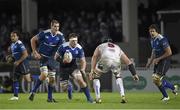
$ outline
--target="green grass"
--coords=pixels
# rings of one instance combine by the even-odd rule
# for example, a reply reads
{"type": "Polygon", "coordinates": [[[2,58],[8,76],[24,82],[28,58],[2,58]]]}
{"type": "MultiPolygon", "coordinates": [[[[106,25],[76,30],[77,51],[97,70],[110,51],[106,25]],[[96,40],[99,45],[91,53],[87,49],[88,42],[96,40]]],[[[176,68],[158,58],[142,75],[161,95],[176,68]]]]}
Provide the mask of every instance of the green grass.
{"type": "MultiPolygon", "coordinates": [[[[11,94],[0,94],[0,109],[180,109],[180,96],[174,97],[173,93],[169,93],[170,97],[170,101],[166,104],[164,103],[160,100],[161,96],[160,92],[155,93],[149,92],[126,92],[126,96],[129,103],[123,104],[120,103],[121,99],[119,93],[115,93],[108,92],[104,93],[101,93],[102,100],[102,104],[95,104],[87,103],[85,97],[83,93],[74,93],[73,96],[73,100],[69,101],[67,98],[67,94],[65,93],[55,93],[54,96],[56,100],[57,98],[58,103],[48,103],[46,102],[47,98],[47,93],[37,93],[33,102],[29,101],[28,98],[29,94],[19,94],[19,100],[17,101],[11,101],[7,100],[13,95],[11,94]]],[[[94,93],[92,93],[92,94],[94,98],[94,93]]]]}

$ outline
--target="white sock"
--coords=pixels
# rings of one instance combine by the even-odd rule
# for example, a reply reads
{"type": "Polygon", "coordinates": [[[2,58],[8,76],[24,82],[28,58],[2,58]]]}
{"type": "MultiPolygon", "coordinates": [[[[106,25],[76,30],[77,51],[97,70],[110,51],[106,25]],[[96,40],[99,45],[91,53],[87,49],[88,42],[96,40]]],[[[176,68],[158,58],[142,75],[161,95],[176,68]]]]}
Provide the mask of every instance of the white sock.
{"type": "Polygon", "coordinates": [[[125,96],[124,89],[123,82],[122,78],[117,78],[116,81],[116,83],[118,87],[119,93],[120,91],[121,96],[125,96]]]}
{"type": "Polygon", "coordinates": [[[98,79],[93,79],[93,86],[96,98],[97,99],[101,98],[100,97],[100,80],[98,79]]]}

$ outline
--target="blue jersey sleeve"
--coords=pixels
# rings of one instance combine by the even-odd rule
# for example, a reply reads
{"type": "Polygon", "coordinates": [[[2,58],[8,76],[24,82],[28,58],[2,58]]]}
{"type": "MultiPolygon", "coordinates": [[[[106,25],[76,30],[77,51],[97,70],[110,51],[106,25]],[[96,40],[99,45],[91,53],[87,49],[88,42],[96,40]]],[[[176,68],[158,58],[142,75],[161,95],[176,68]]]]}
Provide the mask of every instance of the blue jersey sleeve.
{"type": "Polygon", "coordinates": [[[161,41],[162,48],[164,49],[168,47],[169,47],[169,43],[167,39],[168,38],[163,38],[161,41]]]}
{"type": "Polygon", "coordinates": [[[63,56],[64,52],[63,51],[63,45],[60,45],[58,48],[57,53],[61,56],[63,56]]]}
{"type": "Polygon", "coordinates": [[[37,34],[37,36],[39,41],[42,41],[43,40],[45,35],[43,31],[37,34]]]}
{"type": "Polygon", "coordinates": [[[20,50],[22,53],[25,49],[26,50],[25,46],[22,44],[18,45],[20,46],[20,50]]]}
{"type": "Polygon", "coordinates": [[[78,57],[81,58],[85,57],[84,50],[82,48],[79,50],[79,54],[78,57]]]}

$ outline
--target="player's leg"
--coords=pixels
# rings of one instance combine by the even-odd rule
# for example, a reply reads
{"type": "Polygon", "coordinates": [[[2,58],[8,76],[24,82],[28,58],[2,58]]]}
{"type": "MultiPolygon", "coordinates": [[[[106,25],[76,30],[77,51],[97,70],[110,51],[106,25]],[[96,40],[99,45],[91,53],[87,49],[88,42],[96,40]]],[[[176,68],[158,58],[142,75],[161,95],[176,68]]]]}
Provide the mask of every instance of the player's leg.
{"type": "Polygon", "coordinates": [[[162,85],[162,80],[163,76],[162,76],[158,73],[154,73],[152,76],[153,82],[158,88],[159,89],[163,96],[162,100],[169,100],[169,97],[167,93],[163,84],[162,85]]]}
{"type": "Polygon", "coordinates": [[[102,73],[96,70],[96,72],[94,71],[92,75],[93,75],[93,87],[95,94],[95,98],[96,96],[95,101],[97,103],[101,103],[102,102],[101,98],[100,89],[101,86],[100,81],[99,79],[102,73]]]}
{"type": "Polygon", "coordinates": [[[55,73],[56,75],[55,69],[54,71],[50,71],[48,74],[49,81],[48,82],[48,97],[47,102],[58,102],[53,98],[52,94],[55,84],[55,73]]]}
{"type": "Polygon", "coordinates": [[[93,101],[91,97],[89,89],[87,84],[84,80],[80,71],[81,70],[75,69],[72,74],[73,78],[77,81],[80,86],[86,97],[88,102],[93,103],[93,101]]]}
{"type": "Polygon", "coordinates": [[[44,80],[46,80],[48,74],[48,70],[47,66],[42,66],[41,68],[40,66],[40,71],[41,73],[35,84],[35,85],[31,91],[29,98],[29,100],[33,101],[34,99],[35,94],[40,85],[42,84],[44,80]]]}
{"type": "Polygon", "coordinates": [[[127,103],[127,101],[125,97],[125,92],[123,82],[120,71],[119,72],[115,72],[113,73],[116,79],[116,83],[121,96],[121,103],[127,103]]]}
{"type": "Polygon", "coordinates": [[[72,98],[73,87],[71,82],[72,81],[68,80],[68,85],[67,89],[68,95],[68,99],[71,100],[72,98]]]}
{"type": "Polygon", "coordinates": [[[8,100],[18,100],[19,98],[18,99],[19,88],[19,84],[20,74],[16,72],[14,73],[13,74],[13,93],[14,93],[13,97],[12,97],[8,100]]]}
{"type": "Polygon", "coordinates": [[[162,94],[163,96],[162,100],[165,101],[169,100],[169,97],[165,89],[166,89],[166,85],[165,82],[167,81],[163,80],[163,78],[165,74],[169,68],[170,65],[168,65],[170,64],[165,61],[167,60],[162,60],[164,61],[160,61],[156,66],[155,64],[154,70],[154,74],[152,76],[153,83],[156,85],[162,94]]]}
{"type": "MultiPolygon", "coordinates": [[[[176,85],[174,85],[167,80],[166,79],[162,79],[162,85],[166,88],[167,88],[171,89],[174,94],[177,95],[178,86],[176,85]]],[[[162,71],[163,74],[164,72],[164,76],[168,70],[170,66],[170,61],[169,60],[165,60],[164,62],[163,60],[163,64],[164,64],[162,68],[163,68],[162,71]]]]}
{"type": "Polygon", "coordinates": [[[67,91],[68,95],[68,99],[71,100],[72,98],[72,94],[73,90],[72,83],[70,81],[70,75],[69,74],[73,72],[74,69],[72,68],[61,68],[60,71],[60,80],[61,78],[60,82],[60,86],[63,91],[67,91]]]}
{"type": "Polygon", "coordinates": [[[21,77],[21,67],[20,69],[21,65],[18,66],[17,67],[15,66],[14,65],[12,75],[13,83],[13,91],[14,95],[11,99],[10,97],[10,100],[18,100],[19,98],[18,99],[19,87],[19,81],[21,77]]]}

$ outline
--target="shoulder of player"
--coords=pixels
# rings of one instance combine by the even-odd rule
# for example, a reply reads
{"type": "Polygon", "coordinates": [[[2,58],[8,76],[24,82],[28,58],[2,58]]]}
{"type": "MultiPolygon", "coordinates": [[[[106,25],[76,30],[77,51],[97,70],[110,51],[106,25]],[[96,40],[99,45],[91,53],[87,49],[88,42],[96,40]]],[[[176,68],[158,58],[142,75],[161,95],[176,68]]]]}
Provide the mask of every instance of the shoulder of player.
{"type": "Polygon", "coordinates": [[[57,34],[61,36],[65,36],[64,35],[62,32],[58,31],[57,34]]]}
{"type": "Polygon", "coordinates": [[[40,32],[46,33],[50,33],[52,31],[49,29],[45,30],[40,32]]]}
{"type": "Polygon", "coordinates": [[[78,43],[76,47],[80,49],[82,49],[82,46],[78,43]]]}
{"type": "Polygon", "coordinates": [[[16,43],[20,45],[23,45],[22,41],[18,40],[16,43]]]}
{"type": "Polygon", "coordinates": [[[163,40],[167,38],[162,35],[160,33],[157,37],[158,40],[163,40]]]}

